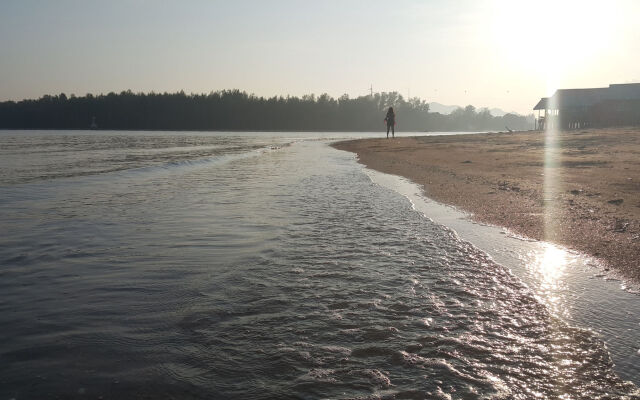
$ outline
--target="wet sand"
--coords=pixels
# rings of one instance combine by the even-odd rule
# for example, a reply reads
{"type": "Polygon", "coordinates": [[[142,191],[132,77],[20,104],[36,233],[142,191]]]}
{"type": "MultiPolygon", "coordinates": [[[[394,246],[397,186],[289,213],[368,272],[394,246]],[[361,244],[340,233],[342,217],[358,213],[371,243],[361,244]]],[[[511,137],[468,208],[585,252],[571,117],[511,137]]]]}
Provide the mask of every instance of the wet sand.
{"type": "Polygon", "coordinates": [[[440,202],[452,205],[471,213],[475,220],[505,227],[517,234],[531,238],[553,242],[596,257],[608,268],[640,284],[640,128],[617,128],[613,129],[592,129],[558,132],[553,136],[546,136],[544,132],[494,133],[471,135],[368,139],[341,142],[334,144],[336,148],[357,153],[360,162],[370,168],[383,172],[403,176],[423,186],[427,196],[440,202]]]}

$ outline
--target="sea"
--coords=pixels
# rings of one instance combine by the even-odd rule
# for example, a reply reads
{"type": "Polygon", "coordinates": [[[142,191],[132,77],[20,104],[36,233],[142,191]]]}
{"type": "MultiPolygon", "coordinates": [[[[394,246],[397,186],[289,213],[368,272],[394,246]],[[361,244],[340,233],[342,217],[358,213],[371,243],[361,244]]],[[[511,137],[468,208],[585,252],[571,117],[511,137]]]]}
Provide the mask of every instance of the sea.
{"type": "Polygon", "coordinates": [[[421,187],[405,179],[367,169],[357,162],[356,155],[329,146],[339,140],[385,136],[382,133],[39,131],[0,131],[0,399],[640,399],[640,296],[631,285],[607,273],[594,259],[551,244],[520,238],[499,227],[476,224],[460,210],[431,201],[421,187]]]}

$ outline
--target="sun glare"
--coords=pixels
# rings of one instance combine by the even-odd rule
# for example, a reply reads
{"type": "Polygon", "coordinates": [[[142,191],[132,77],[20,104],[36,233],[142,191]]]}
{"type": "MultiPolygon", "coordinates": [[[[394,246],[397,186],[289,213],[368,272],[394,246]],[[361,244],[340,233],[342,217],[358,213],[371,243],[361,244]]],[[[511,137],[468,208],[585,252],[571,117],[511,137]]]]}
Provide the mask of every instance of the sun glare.
{"type": "Polygon", "coordinates": [[[502,54],[511,63],[515,63],[521,68],[545,77],[548,90],[553,90],[562,77],[568,73],[597,60],[616,38],[616,24],[621,10],[603,1],[553,0],[543,0],[533,3],[529,2],[504,0],[495,3],[493,27],[494,41],[502,54]]]}
{"type": "Polygon", "coordinates": [[[550,243],[543,243],[541,250],[535,257],[535,259],[531,265],[539,280],[540,285],[538,290],[538,294],[549,307],[554,314],[567,316],[570,310],[567,306],[563,292],[564,285],[563,281],[569,265],[573,262],[575,258],[565,250],[550,243]]]}
{"type": "Polygon", "coordinates": [[[545,285],[554,289],[557,286],[558,282],[564,274],[567,264],[567,252],[564,250],[551,244],[545,244],[544,251],[541,255],[538,264],[538,270],[545,285]]]}

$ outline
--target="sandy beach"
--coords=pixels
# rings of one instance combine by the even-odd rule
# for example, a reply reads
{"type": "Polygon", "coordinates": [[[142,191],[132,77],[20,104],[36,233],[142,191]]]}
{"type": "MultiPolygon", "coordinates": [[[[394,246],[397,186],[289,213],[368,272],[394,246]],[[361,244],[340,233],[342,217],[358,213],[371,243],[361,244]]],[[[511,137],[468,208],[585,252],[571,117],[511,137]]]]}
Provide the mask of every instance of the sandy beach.
{"type": "Polygon", "coordinates": [[[368,139],[334,143],[336,148],[357,153],[360,162],[368,167],[382,172],[404,176],[423,186],[426,195],[437,201],[455,206],[472,214],[475,220],[505,227],[519,235],[560,244],[598,258],[607,268],[640,283],[640,128],[617,128],[613,129],[588,129],[558,132],[552,136],[539,132],[494,133],[469,135],[368,139]]]}

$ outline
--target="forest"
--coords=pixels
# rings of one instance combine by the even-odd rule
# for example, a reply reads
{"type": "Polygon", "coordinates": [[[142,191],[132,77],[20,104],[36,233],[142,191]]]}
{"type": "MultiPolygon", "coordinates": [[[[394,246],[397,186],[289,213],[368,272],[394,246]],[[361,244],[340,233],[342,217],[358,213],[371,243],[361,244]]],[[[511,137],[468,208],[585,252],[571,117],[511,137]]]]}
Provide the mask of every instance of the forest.
{"type": "Polygon", "coordinates": [[[396,131],[484,131],[509,129],[518,130],[532,129],[532,124],[524,116],[513,114],[494,116],[486,109],[477,110],[473,105],[458,109],[447,115],[429,112],[428,102],[417,97],[406,99],[397,92],[385,92],[351,98],[347,94],[336,99],[326,94],[318,95],[261,97],[238,90],[223,90],[204,94],[166,93],[134,93],[130,91],[78,97],[71,95],[46,95],[38,99],[0,102],[0,129],[90,129],[94,120],[98,130],[191,130],[214,131],[378,131],[384,129],[383,119],[387,108],[393,106],[396,114],[396,131]]]}

